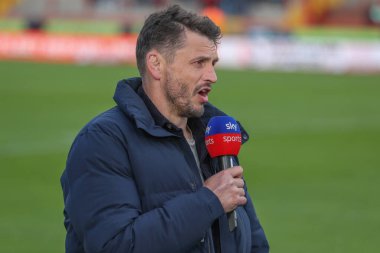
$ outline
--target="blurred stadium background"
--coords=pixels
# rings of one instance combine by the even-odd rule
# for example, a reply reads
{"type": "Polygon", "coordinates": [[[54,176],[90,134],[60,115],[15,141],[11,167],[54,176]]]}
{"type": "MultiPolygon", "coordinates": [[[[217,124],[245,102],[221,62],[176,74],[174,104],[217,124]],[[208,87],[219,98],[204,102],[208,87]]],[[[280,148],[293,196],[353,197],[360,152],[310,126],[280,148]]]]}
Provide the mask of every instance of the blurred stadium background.
{"type": "Polygon", "coordinates": [[[134,65],[134,50],[136,35],[148,14],[169,4],[178,3],[189,9],[209,16],[223,28],[224,36],[219,52],[221,59],[218,69],[219,81],[210,97],[213,102],[241,121],[255,139],[243,147],[241,157],[250,191],[272,247],[271,252],[286,253],[332,252],[337,253],[377,252],[380,232],[379,171],[380,155],[380,0],[201,0],[195,1],[143,0],[0,0],[0,201],[0,252],[64,252],[63,204],[59,180],[71,142],[79,130],[89,119],[113,105],[112,97],[116,82],[120,79],[139,74],[134,65]]]}

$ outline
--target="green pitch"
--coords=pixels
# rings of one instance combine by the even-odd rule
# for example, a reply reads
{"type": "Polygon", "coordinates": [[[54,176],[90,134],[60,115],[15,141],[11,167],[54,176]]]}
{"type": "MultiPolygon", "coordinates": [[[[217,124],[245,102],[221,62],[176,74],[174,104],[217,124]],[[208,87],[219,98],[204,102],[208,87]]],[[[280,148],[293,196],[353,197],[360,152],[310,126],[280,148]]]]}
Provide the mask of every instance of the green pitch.
{"type": "MultiPolygon", "coordinates": [[[[243,146],[240,157],[250,192],[274,253],[340,253],[377,252],[380,229],[380,79],[379,75],[366,76],[293,73],[263,73],[251,71],[232,71],[218,70],[219,80],[210,96],[211,101],[239,120],[251,134],[254,140],[243,146]]],[[[66,156],[75,135],[88,120],[113,105],[112,97],[116,82],[120,79],[137,74],[136,68],[126,66],[81,66],[4,62],[0,62],[0,201],[0,252],[52,253],[64,251],[63,203],[59,180],[60,174],[64,168],[66,156]]]]}

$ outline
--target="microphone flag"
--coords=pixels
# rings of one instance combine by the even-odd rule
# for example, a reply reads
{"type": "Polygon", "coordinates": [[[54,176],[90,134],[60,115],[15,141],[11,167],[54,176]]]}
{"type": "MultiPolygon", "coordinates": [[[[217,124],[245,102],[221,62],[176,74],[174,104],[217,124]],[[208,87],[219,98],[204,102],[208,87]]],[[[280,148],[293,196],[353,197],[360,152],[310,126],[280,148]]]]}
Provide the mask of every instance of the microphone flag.
{"type": "Polygon", "coordinates": [[[206,147],[209,153],[212,158],[229,155],[230,156],[237,156],[239,152],[241,145],[242,141],[240,128],[236,120],[229,116],[217,116],[211,118],[208,124],[206,129],[205,136],[206,147]]]}

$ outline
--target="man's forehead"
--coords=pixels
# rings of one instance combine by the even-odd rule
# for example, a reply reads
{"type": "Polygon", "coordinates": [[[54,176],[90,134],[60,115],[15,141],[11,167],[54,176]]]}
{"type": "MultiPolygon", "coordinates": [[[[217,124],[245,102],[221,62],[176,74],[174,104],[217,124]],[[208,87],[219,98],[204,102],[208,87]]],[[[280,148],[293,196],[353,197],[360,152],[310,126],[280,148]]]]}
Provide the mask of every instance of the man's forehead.
{"type": "Polygon", "coordinates": [[[183,52],[189,53],[194,57],[200,57],[202,56],[210,58],[217,58],[217,45],[211,40],[205,36],[194,32],[188,31],[187,30],[185,39],[184,46],[178,50],[178,53],[185,53],[183,52]]]}
{"type": "Polygon", "coordinates": [[[185,39],[185,43],[188,44],[195,44],[204,45],[208,45],[211,47],[215,47],[216,49],[216,45],[214,41],[206,36],[199,33],[187,30],[185,30],[185,35],[184,33],[185,39]]]}

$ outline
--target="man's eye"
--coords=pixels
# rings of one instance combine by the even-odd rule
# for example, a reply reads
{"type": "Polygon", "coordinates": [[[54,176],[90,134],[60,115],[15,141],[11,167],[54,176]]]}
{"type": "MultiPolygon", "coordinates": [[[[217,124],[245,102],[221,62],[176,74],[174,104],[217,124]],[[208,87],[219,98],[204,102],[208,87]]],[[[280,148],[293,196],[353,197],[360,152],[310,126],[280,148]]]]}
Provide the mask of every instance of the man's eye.
{"type": "Polygon", "coordinates": [[[199,66],[203,66],[204,62],[203,60],[198,60],[200,61],[196,61],[195,64],[199,66]]]}

